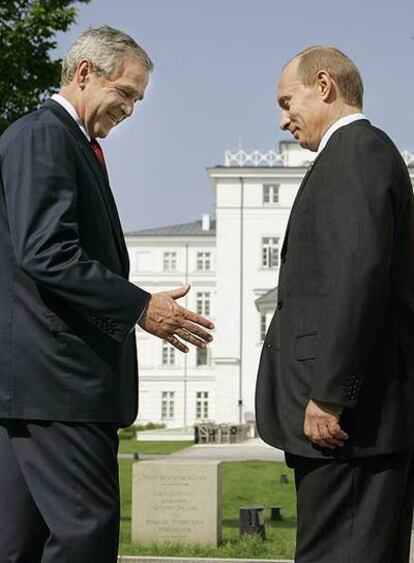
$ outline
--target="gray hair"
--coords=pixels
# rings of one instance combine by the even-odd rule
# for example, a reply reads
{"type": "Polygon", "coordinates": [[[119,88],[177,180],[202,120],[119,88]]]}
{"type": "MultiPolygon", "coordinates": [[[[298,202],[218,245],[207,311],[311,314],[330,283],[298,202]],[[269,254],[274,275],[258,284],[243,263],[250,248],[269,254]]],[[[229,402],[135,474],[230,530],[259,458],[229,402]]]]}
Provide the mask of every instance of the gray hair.
{"type": "Polygon", "coordinates": [[[65,86],[71,82],[74,76],[78,63],[83,59],[88,59],[92,64],[96,73],[101,76],[114,76],[120,69],[125,55],[130,53],[138,58],[146,71],[150,72],[153,68],[153,63],[148,55],[143,48],[138,45],[135,40],[128,35],[118,30],[105,25],[97,28],[90,28],[81,35],[70,48],[63,60],[62,65],[61,86],[65,86]]]}

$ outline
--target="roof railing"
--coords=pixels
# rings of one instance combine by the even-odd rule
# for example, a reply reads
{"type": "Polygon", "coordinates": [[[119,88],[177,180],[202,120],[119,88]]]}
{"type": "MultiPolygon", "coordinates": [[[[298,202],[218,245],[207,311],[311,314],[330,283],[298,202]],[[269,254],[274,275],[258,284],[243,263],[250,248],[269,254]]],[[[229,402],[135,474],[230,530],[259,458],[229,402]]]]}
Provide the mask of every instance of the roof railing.
{"type": "MultiPolygon", "coordinates": [[[[229,150],[225,150],[224,167],[263,167],[288,166],[288,158],[286,153],[273,150],[262,151],[258,150],[250,150],[240,149],[235,151],[229,150]]],[[[414,154],[410,153],[409,151],[403,150],[401,154],[407,166],[414,166],[414,154]]],[[[298,162],[298,164],[307,167],[310,163],[309,159],[304,158],[302,162],[298,162]]]]}

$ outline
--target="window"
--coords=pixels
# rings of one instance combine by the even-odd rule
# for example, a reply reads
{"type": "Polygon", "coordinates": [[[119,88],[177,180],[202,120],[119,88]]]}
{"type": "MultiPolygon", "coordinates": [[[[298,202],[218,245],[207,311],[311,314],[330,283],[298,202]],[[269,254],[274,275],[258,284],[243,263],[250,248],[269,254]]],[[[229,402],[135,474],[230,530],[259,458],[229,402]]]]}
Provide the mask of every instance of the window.
{"type": "Polygon", "coordinates": [[[279,185],[277,184],[264,184],[263,187],[263,204],[266,205],[274,205],[279,203],[279,185]]]}
{"type": "Polygon", "coordinates": [[[262,240],[262,267],[267,268],[277,268],[279,265],[279,238],[275,237],[263,237],[262,240]]]}
{"type": "Polygon", "coordinates": [[[174,391],[162,391],[161,410],[161,417],[163,420],[168,419],[174,419],[174,391]]]}
{"type": "Polygon", "coordinates": [[[211,270],[211,253],[209,252],[197,252],[197,270],[200,271],[207,271],[211,270]]]}
{"type": "Polygon", "coordinates": [[[260,338],[261,342],[263,342],[265,338],[267,329],[266,320],[266,314],[261,313],[260,316],[260,338]]]}
{"type": "Polygon", "coordinates": [[[162,365],[165,366],[174,366],[175,364],[175,348],[171,345],[168,343],[164,341],[162,345],[162,365]]]}
{"type": "Polygon", "coordinates": [[[209,406],[208,399],[209,393],[205,391],[201,391],[196,393],[196,420],[207,420],[209,416],[209,406]]]}
{"type": "Polygon", "coordinates": [[[208,352],[207,348],[197,348],[196,351],[196,365],[198,366],[202,366],[207,365],[208,361],[208,352]]]}
{"type": "Polygon", "coordinates": [[[199,314],[206,315],[210,315],[210,292],[197,292],[196,297],[196,312],[199,314]]]}
{"type": "Polygon", "coordinates": [[[177,253],[175,252],[164,252],[163,259],[163,270],[166,271],[176,271],[177,261],[177,253]]]}

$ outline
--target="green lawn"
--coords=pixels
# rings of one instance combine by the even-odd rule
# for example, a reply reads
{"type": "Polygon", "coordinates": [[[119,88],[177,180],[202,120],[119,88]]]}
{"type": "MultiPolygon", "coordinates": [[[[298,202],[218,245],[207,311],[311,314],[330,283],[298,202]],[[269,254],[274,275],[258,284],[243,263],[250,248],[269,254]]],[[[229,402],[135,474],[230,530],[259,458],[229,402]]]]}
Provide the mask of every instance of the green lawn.
{"type": "Polygon", "coordinates": [[[171,441],[141,441],[134,439],[128,439],[126,440],[120,440],[119,453],[136,453],[158,455],[166,455],[188,447],[192,446],[194,442],[188,441],[179,441],[175,442],[171,441]]]}
{"type": "MultiPolygon", "coordinates": [[[[295,514],[295,498],[292,472],[283,463],[251,461],[247,462],[229,462],[223,464],[223,543],[218,549],[177,544],[149,545],[132,544],[130,540],[131,522],[131,482],[132,460],[120,459],[121,498],[122,508],[120,553],[124,555],[165,555],[183,557],[232,557],[265,559],[286,558],[293,558],[296,521],[295,514]],[[247,504],[265,505],[266,523],[266,540],[263,542],[255,538],[239,539],[239,507],[247,504]],[[282,506],[283,521],[279,522],[269,522],[269,508],[272,504],[282,506]],[[289,484],[280,484],[280,473],[288,474],[289,484]]],[[[164,446],[159,446],[158,452],[162,453],[164,446]]]]}

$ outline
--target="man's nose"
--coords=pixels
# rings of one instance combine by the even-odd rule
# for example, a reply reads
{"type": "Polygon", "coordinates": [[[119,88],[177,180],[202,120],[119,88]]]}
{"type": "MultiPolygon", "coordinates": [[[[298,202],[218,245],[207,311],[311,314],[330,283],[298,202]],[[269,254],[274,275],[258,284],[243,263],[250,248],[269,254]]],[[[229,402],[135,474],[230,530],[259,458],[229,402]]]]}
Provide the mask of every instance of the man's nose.
{"type": "Polygon", "coordinates": [[[134,109],[134,101],[131,101],[124,104],[122,109],[125,116],[125,117],[129,117],[132,116],[134,109]]]}
{"type": "Polygon", "coordinates": [[[290,124],[290,119],[285,111],[282,111],[280,116],[279,125],[280,129],[285,130],[287,130],[290,124]]]}

